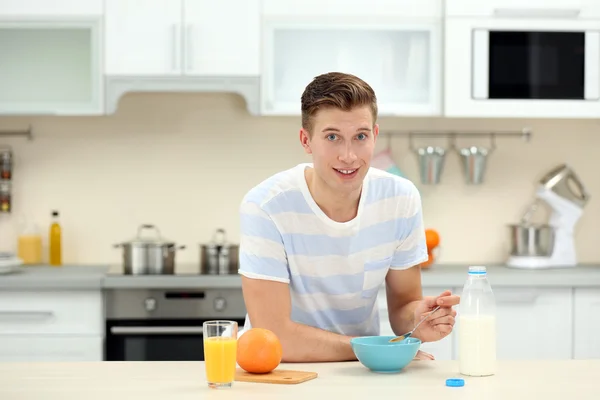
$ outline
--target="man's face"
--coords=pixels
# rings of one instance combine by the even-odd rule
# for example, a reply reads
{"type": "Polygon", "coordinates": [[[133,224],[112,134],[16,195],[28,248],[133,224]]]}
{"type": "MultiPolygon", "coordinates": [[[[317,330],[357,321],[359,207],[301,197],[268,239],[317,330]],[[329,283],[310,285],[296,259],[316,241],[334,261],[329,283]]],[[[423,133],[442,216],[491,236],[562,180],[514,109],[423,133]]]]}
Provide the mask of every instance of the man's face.
{"type": "Polygon", "coordinates": [[[333,108],[321,109],[313,118],[312,135],[302,128],[300,132],[300,140],[307,153],[312,154],[315,171],[319,178],[336,192],[350,193],[360,188],[370,165],[378,132],[378,125],[374,125],[370,107],[364,106],[348,112],[333,108]]]}

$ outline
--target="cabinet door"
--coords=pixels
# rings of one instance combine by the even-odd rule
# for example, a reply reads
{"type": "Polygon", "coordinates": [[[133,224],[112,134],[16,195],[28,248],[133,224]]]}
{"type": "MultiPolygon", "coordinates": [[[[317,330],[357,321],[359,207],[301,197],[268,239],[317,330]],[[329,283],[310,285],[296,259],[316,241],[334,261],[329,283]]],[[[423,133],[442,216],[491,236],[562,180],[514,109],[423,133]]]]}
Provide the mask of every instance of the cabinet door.
{"type": "Polygon", "coordinates": [[[0,16],[19,17],[54,16],[62,18],[66,16],[75,16],[80,17],[85,15],[90,16],[101,16],[103,12],[103,0],[54,0],[50,1],[46,0],[0,0],[0,16]]]}
{"type": "Polygon", "coordinates": [[[305,0],[301,1],[293,0],[262,0],[262,11],[264,16],[280,16],[307,17],[324,16],[334,18],[342,16],[357,16],[361,18],[375,17],[379,20],[393,16],[400,16],[405,18],[416,17],[433,17],[441,16],[443,6],[439,0],[379,0],[375,1],[367,0],[305,0]]]}
{"type": "Polygon", "coordinates": [[[77,337],[71,337],[21,336],[2,336],[0,342],[0,362],[76,362],[99,361],[103,360],[103,336],[77,337]]]}
{"type": "Polygon", "coordinates": [[[106,35],[106,75],[131,75],[135,76],[162,75],[178,75],[182,73],[182,55],[181,51],[182,35],[182,5],[181,0],[106,0],[106,13],[105,17],[106,35]]]}
{"type": "Polygon", "coordinates": [[[185,27],[184,44],[185,74],[200,76],[258,76],[260,72],[259,64],[260,56],[260,0],[221,0],[217,2],[206,0],[184,0],[184,13],[185,27]]]}
{"type": "Polygon", "coordinates": [[[574,308],[575,315],[574,320],[575,331],[574,346],[574,359],[600,359],[600,335],[597,333],[600,332],[600,289],[596,288],[575,289],[574,308]]]}
{"type": "MultiPolygon", "coordinates": [[[[504,287],[498,288],[492,287],[496,300],[497,314],[496,339],[498,360],[531,360],[554,359],[571,359],[573,340],[572,329],[573,321],[571,288],[514,288],[504,287]]],[[[460,323],[457,319],[456,336],[460,331],[460,323]]],[[[461,350],[457,348],[456,355],[461,350]]],[[[458,311],[460,317],[460,305],[458,311]]]]}
{"type": "Polygon", "coordinates": [[[434,115],[440,113],[440,29],[436,22],[414,22],[399,20],[395,22],[367,23],[341,18],[325,22],[298,22],[276,18],[266,22],[263,54],[262,113],[268,115],[300,115],[300,97],[307,84],[316,76],[327,72],[336,71],[357,75],[372,86],[377,96],[380,115],[434,115]]]}
{"type": "Polygon", "coordinates": [[[0,114],[26,114],[91,115],[103,113],[102,57],[100,21],[91,19],[86,21],[50,19],[0,21],[0,114]]]}

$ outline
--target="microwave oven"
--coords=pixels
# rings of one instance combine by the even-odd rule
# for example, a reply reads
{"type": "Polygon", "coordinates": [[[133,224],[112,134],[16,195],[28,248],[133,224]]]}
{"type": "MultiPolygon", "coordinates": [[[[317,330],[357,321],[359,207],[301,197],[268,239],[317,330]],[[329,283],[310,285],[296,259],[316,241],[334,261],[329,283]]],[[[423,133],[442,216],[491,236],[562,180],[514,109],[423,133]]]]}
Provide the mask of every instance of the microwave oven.
{"type": "Polygon", "coordinates": [[[494,7],[493,3],[470,11],[470,15],[461,15],[460,9],[450,9],[446,22],[445,49],[445,115],[454,117],[600,118],[600,0],[597,10],[586,8],[587,15],[582,15],[582,9],[573,8],[551,9],[546,6],[537,8],[508,8],[494,7]]]}

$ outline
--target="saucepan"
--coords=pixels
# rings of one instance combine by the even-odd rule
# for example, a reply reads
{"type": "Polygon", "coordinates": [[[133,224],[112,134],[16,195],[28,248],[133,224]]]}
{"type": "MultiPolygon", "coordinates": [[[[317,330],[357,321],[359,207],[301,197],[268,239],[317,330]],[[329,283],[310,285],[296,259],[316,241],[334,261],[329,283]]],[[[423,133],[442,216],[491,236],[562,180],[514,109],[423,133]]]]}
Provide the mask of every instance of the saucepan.
{"type": "Polygon", "coordinates": [[[136,237],[130,241],[117,244],[113,246],[123,248],[123,269],[125,274],[136,275],[174,274],[175,270],[175,254],[177,249],[184,249],[186,246],[178,246],[173,242],[163,239],[158,228],[150,224],[143,224],[138,228],[138,232],[136,237]],[[142,237],[142,231],[146,229],[154,230],[155,235],[152,237],[142,237]]]}
{"type": "Polygon", "coordinates": [[[239,245],[233,244],[227,240],[226,231],[220,228],[215,231],[211,242],[207,244],[200,244],[200,273],[210,275],[220,275],[237,274],[239,261],[239,245]]]}

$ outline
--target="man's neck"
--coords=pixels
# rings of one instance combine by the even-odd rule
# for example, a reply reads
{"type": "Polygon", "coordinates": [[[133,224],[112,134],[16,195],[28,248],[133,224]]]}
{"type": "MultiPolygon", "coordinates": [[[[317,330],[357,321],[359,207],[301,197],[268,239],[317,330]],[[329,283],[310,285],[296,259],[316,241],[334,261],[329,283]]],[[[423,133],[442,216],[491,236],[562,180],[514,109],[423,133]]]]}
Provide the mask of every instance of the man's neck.
{"type": "Polygon", "coordinates": [[[329,187],[318,177],[313,168],[306,169],[304,175],[310,192],[315,202],[328,217],[337,222],[347,222],[355,218],[357,214],[362,188],[350,193],[333,193],[329,187]]]}

